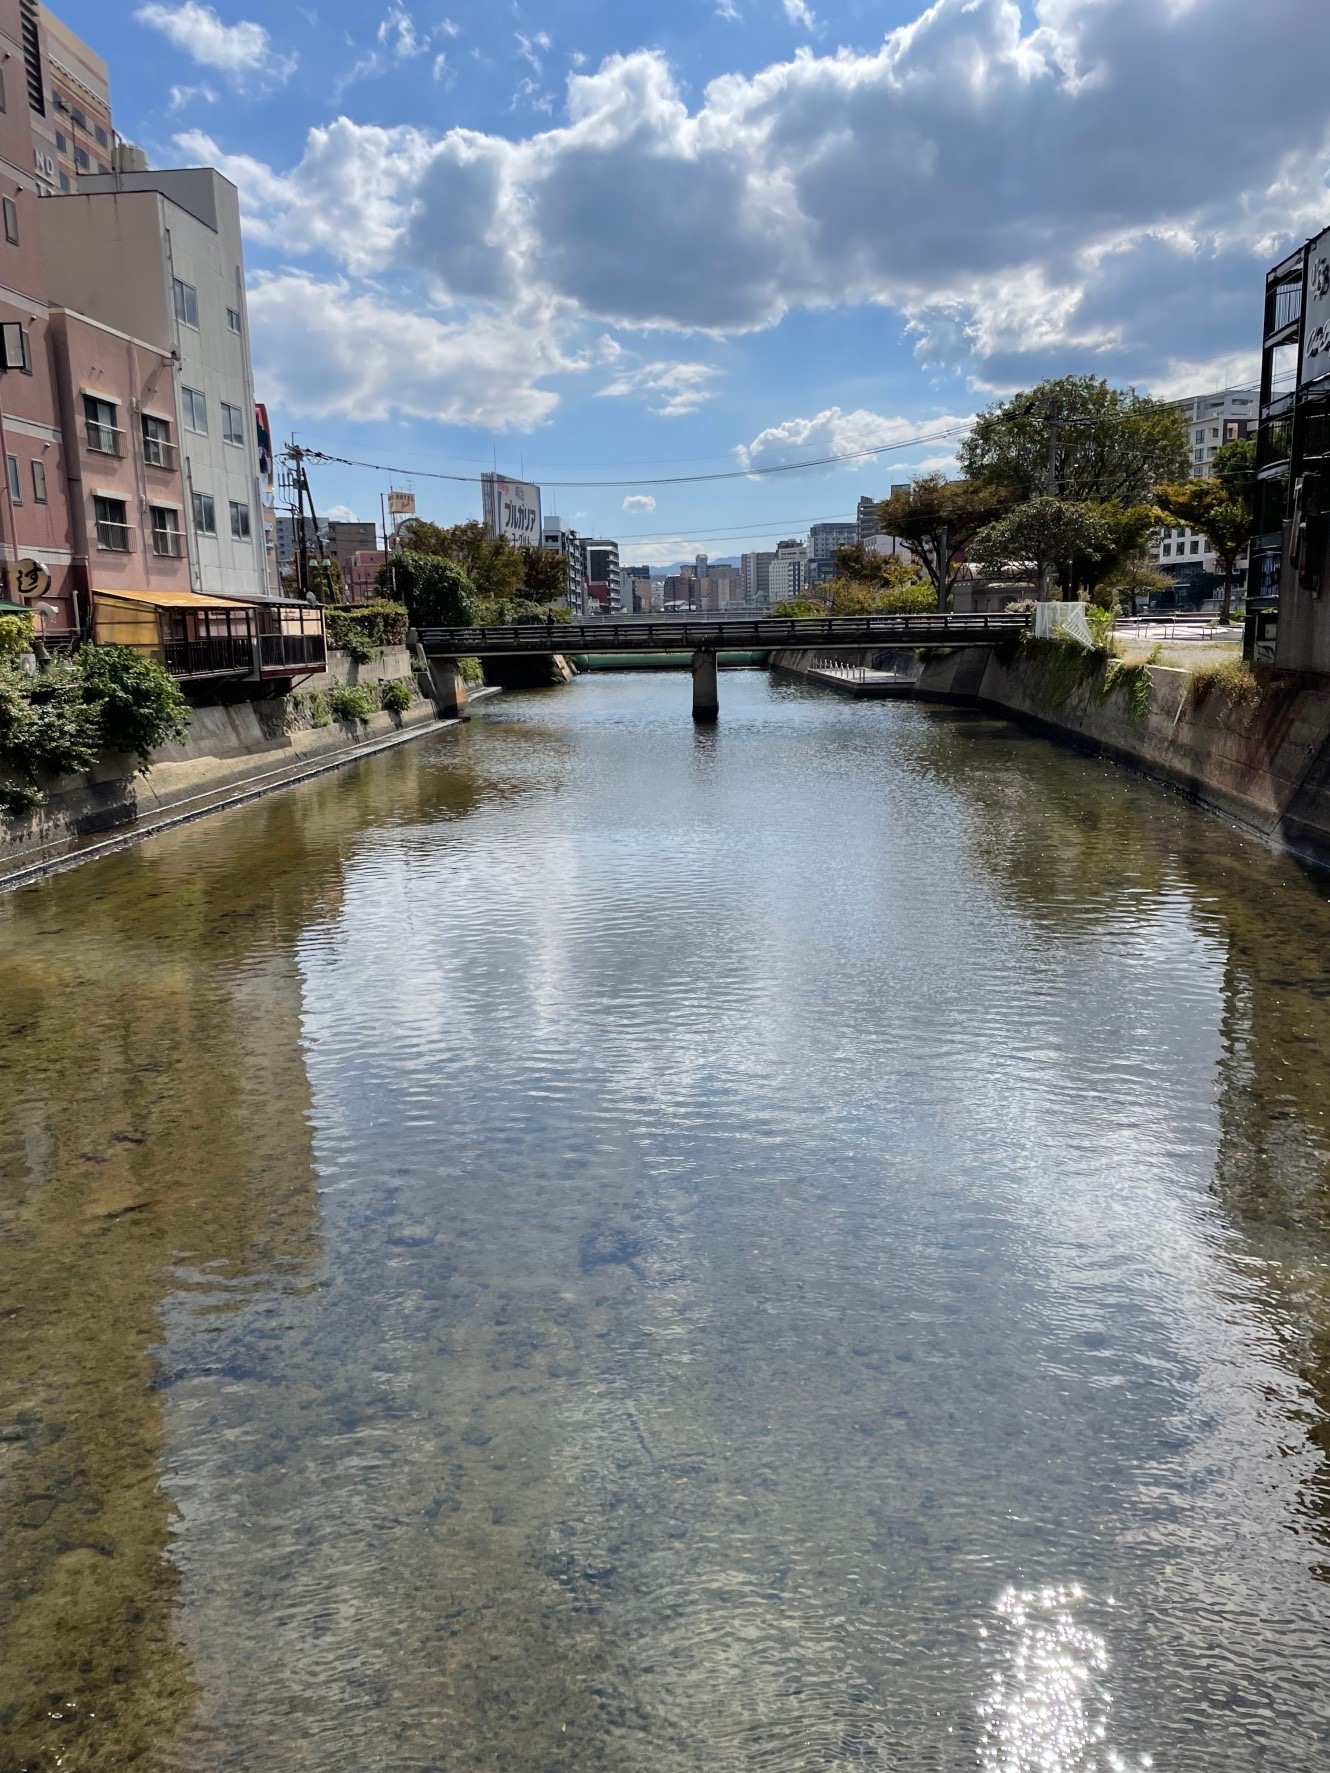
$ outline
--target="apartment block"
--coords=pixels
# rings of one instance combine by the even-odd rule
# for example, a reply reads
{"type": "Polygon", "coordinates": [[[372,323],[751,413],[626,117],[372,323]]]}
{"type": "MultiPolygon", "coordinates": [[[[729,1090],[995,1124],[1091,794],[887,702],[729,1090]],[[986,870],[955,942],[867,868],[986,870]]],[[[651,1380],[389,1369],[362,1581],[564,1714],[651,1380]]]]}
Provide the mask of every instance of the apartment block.
{"type": "Polygon", "coordinates": [[[582,548],[585,577],[586,613],[621,613],[624,609],[621,580],[618,543],[605,539],[587,539],[582,548]]]}
{"type": "Polygon", "coordinates": [[[769,578],[771,565],[775,558],[775,551],[746,553],[742,555],[740,565],[741,588],[740,597],[744,607],[759,609],[767,607],[770,601],[769,592],[769,578]]]}
{"type": "Polygon", "coordinates": [[[376,525],[371,521],[332,519],[323,524],[323,532],[328,555],[337,562],[344,584],[349,586],[353,559],[359,553],[371,553],[379,550],[379,537],[376,525]]]}
{"type": "Polygon", "coordinates": [[[839,522],[832,521],[815,524],[810,527],[807,545],[808,562],[807,585],[817,585],[835,575],[835,556],[838,549],[856,545],[859,540],[859,524],[851,521],[839,522]]]}
{"type": "Polygon", "coordinates": [[[568,586],[566,603],[572,612],[579,615],[585,612],[585,593],[586,579],[583,542],[577,532],[569,527],[558,516],[544,516],[542,526],[542,546],[560,554],[566,563],[568,586]]]}
{"type": "MultiPolygon", "coordinates": [[[[224,597],[266,597],[268,586],[252,371],[250,362],[238,196],[234,186],[211,167],[159,171],[137,170],[82,179],[78,193],[43,200],[39,211],[51,299],[61,307],[129,338],[173,353],[177,367],[172,443],[178,443],[184,483],[187,547],[193,589],[224,597]]],[[[141,417],[131,401],[117,427],[134,431],[141,417]]],[[[103,564],[94,550],[87,563],[94,579],[103,564]]]]}
{"type": "Polygon", "coordinates": [[[1188,423],[1192,476],[1198,478],[1210,478],[1215,454],[1223,444],[1255,435],[1258,423],[1259,395],[1255,387],[1190,397],[1174,403],[1188,423]]]}
{"type": "Polygon", "coordinates": [[[81,177],[112,172],[115,143],[107,64],[45,7],[38,4],[31,9],[37,15],[40,46],[44,54],[48,107],[43,132],[54,149],[55,174],[54,187],[65,193],[75,190],[81,177]]]}

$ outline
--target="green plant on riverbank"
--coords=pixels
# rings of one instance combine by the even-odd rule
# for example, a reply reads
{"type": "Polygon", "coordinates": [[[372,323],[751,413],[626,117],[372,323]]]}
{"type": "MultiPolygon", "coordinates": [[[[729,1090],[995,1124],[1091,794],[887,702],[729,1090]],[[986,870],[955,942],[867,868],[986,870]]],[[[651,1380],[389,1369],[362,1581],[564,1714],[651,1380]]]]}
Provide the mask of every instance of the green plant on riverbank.
{"type": "Polygon", "coordinates": [[[1253,708],[1260,705],[1264,688],[1246,660],[1239,657],[1216,664],[1206,664],[1195,669],[1189,676],[1184,694],[1184,705],[1190,713],[1196,711],[1213,695],[1221,699],[1227,708],[1253,708]]]}
{"type": "Polygon", "coordinates": [[[458,670],[464,684],[474,687],[482,686],[485,681],[482,661],[478,657],[469,656],[460,658],[456,661],[458,670]]]}
{"type": "Polygon", "coordinates": [[[36,675],[0,663],[0,774],[9,779],[0,787],[0,815],[14,818],[42,803],[41,776],[85,771],[106,753],[133,753],[146,770],[151,752],[161,744],[183,737],[189,708],[176,685],[158,662],[127,647],[83,647],[73,660],[60,660],[36,675]]]}
{"type": "Polygon", "coordinates": [[[1101,706],[1116,694],[1121,696],[1128,719],[1139,725],[1149,716],[1153,681],[1147,664],[1130,664],[1105,647],[1088,648],[1073,640],[1043,639],[1023,634],[1001,662],[1009,663],[1021,656],[1033,666],[1035,679],[1035,698],[1041,707],[1051,712],[1062,711],[1078,689],[1083,689],[1094,703],[1101,706]]]}
{"type": "Polygon", "coordinates": [[[411,687],[405,681],[396,680],[382,684],[380,694],[380,705],[387,712],[398,714],[406,712],[412,704],[413,696],[411,687]]]}
{"type": "Polygon", "coordinates": [[[377,701],[366,686],[340,685],[329,692],[328,701],[332,713],[337,719],[345,721],[368,721],[376,711],[377,701]]]}
{"type": "Polygon", "coordinates": [[[408,614],[404,605],[388,600],[381,599],[360,605],[329,606],[324,612],[328,646],[348,651],[358,664],[366,664],[384,647],[402,645],[407,632],[408,614]]]}

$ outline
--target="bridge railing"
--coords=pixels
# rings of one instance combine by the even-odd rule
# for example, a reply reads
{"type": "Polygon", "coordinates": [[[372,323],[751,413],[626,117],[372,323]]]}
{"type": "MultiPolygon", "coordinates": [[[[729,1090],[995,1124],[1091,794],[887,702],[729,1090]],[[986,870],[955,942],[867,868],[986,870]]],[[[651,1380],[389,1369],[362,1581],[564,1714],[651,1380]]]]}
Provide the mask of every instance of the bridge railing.
{"type": "Polygon", "coordinates": [[[417,637],[427,653],[443,657],[524,652],[578,652],[808,649],[829,646],[916,645],[958,643],[974,644],[1022,631],[1030,624],[1027,613],[1003,611],[960,615],[943,613],[785,618],[771,617],[739,621],[678,619],[655,621],[520,624],[459,628],[422,627],[417,637]]]}

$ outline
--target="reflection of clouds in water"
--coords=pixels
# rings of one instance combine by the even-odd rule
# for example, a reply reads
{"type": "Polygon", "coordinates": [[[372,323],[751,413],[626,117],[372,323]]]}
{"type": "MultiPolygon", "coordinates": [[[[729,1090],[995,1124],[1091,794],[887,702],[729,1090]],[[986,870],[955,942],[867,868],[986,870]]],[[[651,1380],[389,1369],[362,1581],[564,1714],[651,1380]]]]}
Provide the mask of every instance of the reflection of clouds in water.
{"type": "Polygon", "coordinates": [[[1110,1773],[1127,1773],[1132,1766],[1147,1769],[1153,1764],[1147,1755],[1134,1763],[1108,1746],[1106,1738],[1111,1696],[1105,1682],[1109,1660],[1105,1638],[1079,1621],[1076,1614],[1085,1597],[1079,1587],[1058,1587],[1027,1590],[1007,1589],[996,1604],[1001,1663],[994,1671],[991,1690],[979,1709],[985,1730],[980,1763],[986,1773],[1090,1773],[1101,1768],[1110,1773]]]}

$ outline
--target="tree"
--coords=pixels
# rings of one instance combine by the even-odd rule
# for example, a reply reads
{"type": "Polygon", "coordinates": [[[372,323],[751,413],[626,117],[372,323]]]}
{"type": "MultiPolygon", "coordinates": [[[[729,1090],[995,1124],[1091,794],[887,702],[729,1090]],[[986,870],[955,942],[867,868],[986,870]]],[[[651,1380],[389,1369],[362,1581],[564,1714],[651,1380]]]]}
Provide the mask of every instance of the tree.
{"type": "Polygon", "coordinates": [[[1092,505],[1038,496],[1023,502],[1002,518],[986,526],[976,537],[971,552],[976,565],[997,576],[1014,568],[1033,564],[1043,599],[1052,573],[1064,574],[1067,589],[1074,593],[1080,578],[1082,563],[1095,564],[1113,547],[1112,527],[1092,505]]]}
{"type": "Polygon", "coordinates": [[[895,494],[877,507],[882,532],[902,539],[932,584],[937,595],[937,607],[943,610],[970,543],[980,530],[1000,516],[1011,504],[1008,495],[998,486],[966,480],[949,481],[939,474],[929,474],[915,481],[911,487],[895,494]]]}
{"type": "Polygon", "coordinates": [[[484,613],[474,585],[465,572],[453,561],[439,554],[408,549],[392,557],[378,573],[379,585],[388,593],[394,593],[406,606],[413,626],[465,627],[477,625],[484,613]]]}
{"type": "Polygon", "coordinates": [[[1172,577],[1145,561],[1130,559],[1114,568],[1098,581],[1095,590],[1096,600],[1111,599],[1104,607],[1113,607],[1125,598],[1129,614],[1136,617],[1138,599],[1175,591],[1175,582],[1172,577]]]}
{"type": "Polygon", "coordinates": [[[531,545],[522,545],[520,551],[523,573],[521,594],[524,601],[537,604],[552,604],[566,599],[568,588],[568,564],[566,558],[554,549],[531,545]]]}
{"type": "MultiPolygon", "coordinates": [[[[1226,624],[1231,618],[1232,586],[1238,560],[1247,550],[1254,532],[1254,480],[1242,478],[1244,471],[1236,457],[1225,464],[1225,478],[1191,479],[1180,483],[1160,485],[1156,493],[1163,517],[1201,532],[1209,542],[1222,567],[1221,622],[1226,624]]],[[[1254,470],[1255,444],[1242,441],[1224,446],[1226,450],[1247,451],[1254,470]]]]}
{"type": "Polygon", "coordinates": [[[462,570],[477,596],[484,602],[497,606],[505,604],[518,593],[523,583],[524,567],[522,552],[504,537],[493,537],[482,522],[474,520],[445,527],[412,517],[402,524],[399,534],[400,545],[405,551],[436,556],[451,561],[462,570]]]}
{"type": "Polygon", "coordinates": [[[1144,502],[1158,483],[1185,476],[1188,457],[1187,423],[1178,408],[1127,389],[1114,388],[1101,378],[1087,375],[1048,380],[998,403],[979,416],[957,453],[968,479],[1005,489],[1015,501],[1051,495],[1082,504],[1117,501],[1127,506],[1144,502]]]}

